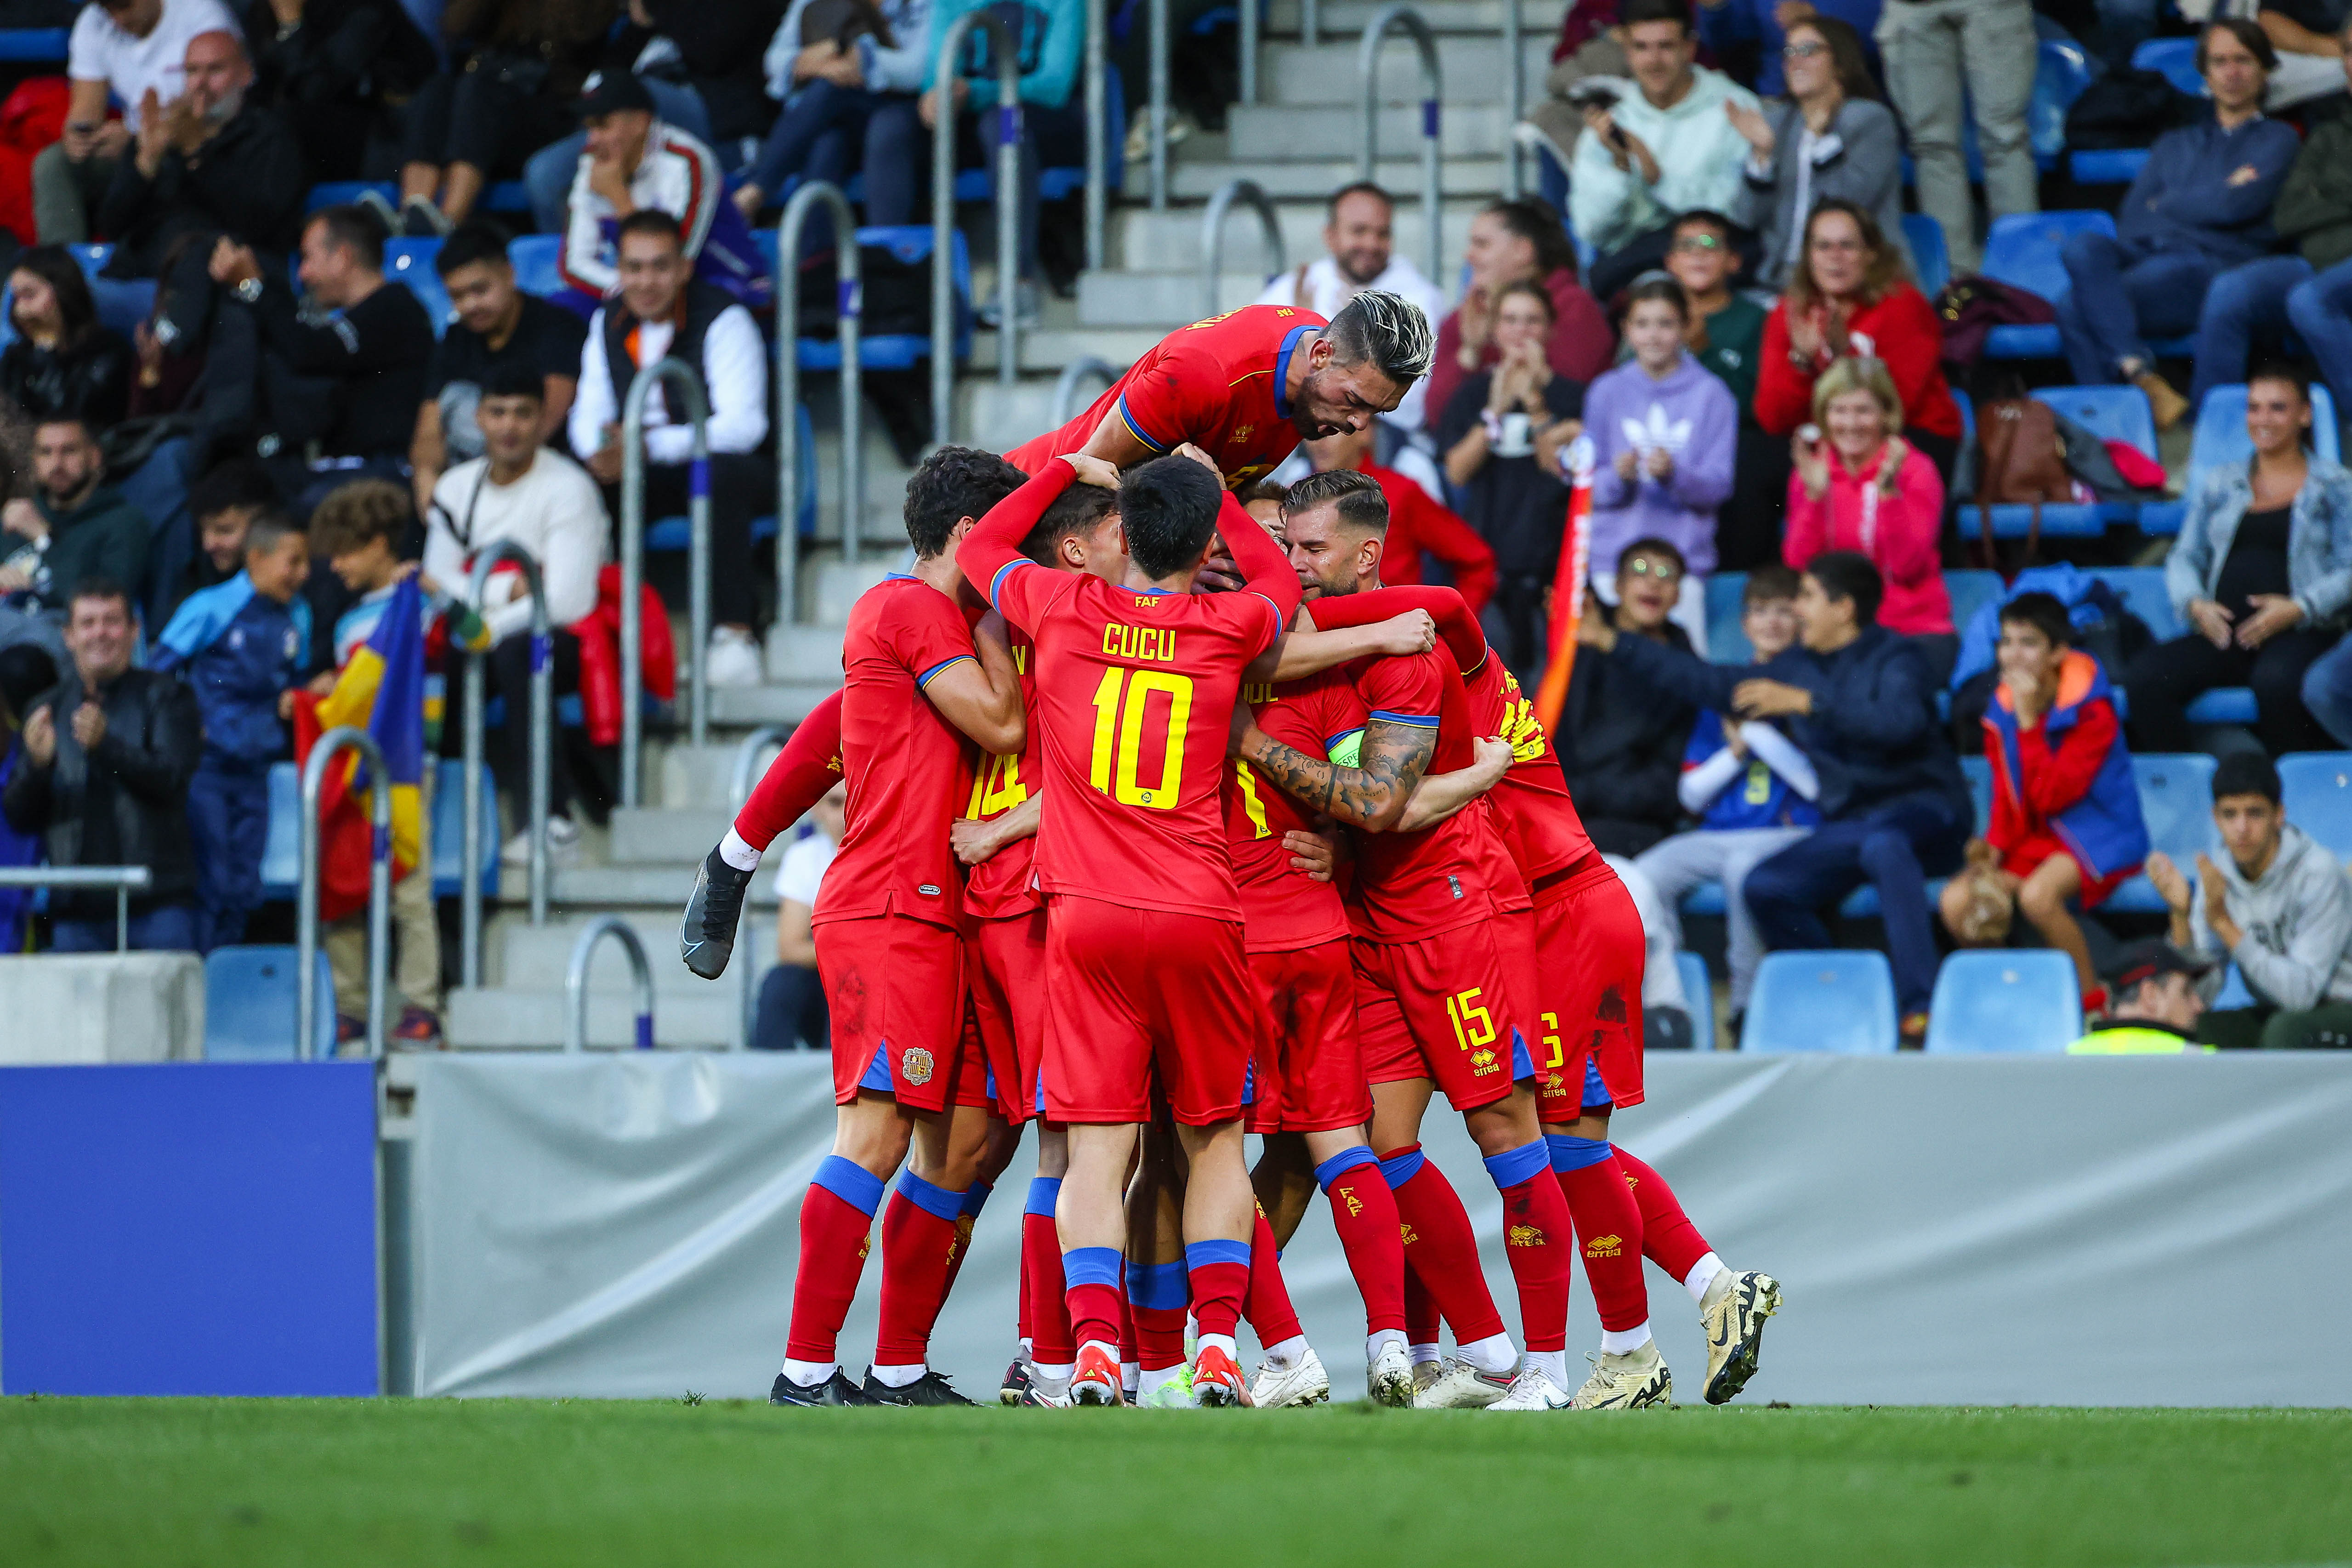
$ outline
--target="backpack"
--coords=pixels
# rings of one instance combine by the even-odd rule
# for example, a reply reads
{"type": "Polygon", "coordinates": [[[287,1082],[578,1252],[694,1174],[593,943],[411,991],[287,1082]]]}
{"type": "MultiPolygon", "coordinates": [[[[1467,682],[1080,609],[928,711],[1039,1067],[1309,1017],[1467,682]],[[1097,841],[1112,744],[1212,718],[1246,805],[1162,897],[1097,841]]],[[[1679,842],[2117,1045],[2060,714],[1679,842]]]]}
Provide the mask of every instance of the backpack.
{"type": "MultiPolygon", "coordinates": [[[[2054,411],[2047,405],[2024,396],[1989,401],[1978,409],[1978,458],[1975,491],[1978,506],[2032,505],[2033,511],[2023,559],[2030,563],[2037,552],[2043,503],[2069,503],[2074,497],[2073,479],[2064,462],[2054,411]]],[[[1996,548],[1988,516],[1979,532],[1979,564],[1999,571],[1996,548]]]]}
{"type": "Polygon", "coordinates": [[[1953,280],[1937,296],[1936,310],[1943,323],[1942,361],[1961,370],[1974,365],[1980,356],[1991,328],[2000,325],[2048,325],[2055,322],[2055,310],[2049,301],[2027,290],[1972,274],[1953,280]]]}
{"type": "Polygon", "coordinates": [[[2086,87],[2065,113],[2065,145],[2074,151],[2148,148],[2163,132],[2195,121],[2202,110],[2198,100],[2179,89],[2162,73],[2136,69],[2113,70],[2086,87]]]}

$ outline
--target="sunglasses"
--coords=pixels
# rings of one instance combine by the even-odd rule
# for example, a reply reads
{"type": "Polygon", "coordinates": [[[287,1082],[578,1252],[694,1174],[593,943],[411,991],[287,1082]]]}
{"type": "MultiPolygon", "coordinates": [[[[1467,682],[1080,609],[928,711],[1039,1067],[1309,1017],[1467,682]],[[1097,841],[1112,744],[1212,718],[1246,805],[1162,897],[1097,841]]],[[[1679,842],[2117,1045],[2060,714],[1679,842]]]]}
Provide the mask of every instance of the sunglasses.
{"type": "Polygon", "coordinates": [[[1816,41],[1785,44],[1781,52],[1784,59],[1807,59],[1827,52],[1827,45],[1816,41]]]}
{"type": "Polygon", "coordinates": [[[1674,252],[1706,253],[1726,248],[1722,237],[1710,233],[1697,233],[1682,236],[1675,239],[1671,247],[1674,252]]]}
{"type": "Polygon", "coordinates": [[[1637,577],[1648,577],[1663,583],[1678,582],[1684,574],[1683,570],[1668,562],[1643,557],[1622,563],[1620,569],[1621,574],[1637,577]]]}

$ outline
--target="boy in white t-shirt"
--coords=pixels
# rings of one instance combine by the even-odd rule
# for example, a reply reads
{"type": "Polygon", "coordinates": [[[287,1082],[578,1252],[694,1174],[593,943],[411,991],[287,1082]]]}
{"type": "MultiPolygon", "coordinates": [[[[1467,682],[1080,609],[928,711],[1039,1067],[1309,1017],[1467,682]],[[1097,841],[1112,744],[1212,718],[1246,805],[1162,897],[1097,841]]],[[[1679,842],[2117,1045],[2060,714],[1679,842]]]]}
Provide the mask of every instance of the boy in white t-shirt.
{"type": "Polygon", "coordinates": [[[184,57],[189,39],[206,32],[228,32],[244,43],[243,30],[220,0],[100,0],[84,7],[72,26],[68,45],[69,103],[61,140],[40,153],[32,164],[38,238],[45,244],[86,243],[89,237],[89,216],[101,199],[140,123],[141,103],[150,89],[166,106],[183,94],[184,57]],[[106,118],[110,94],[126,107],[120,121],[106,118]]]}
{"type": "Polygon", "coordinates": [[[777,963],[762,981],[752,1042],[756,1048],[788,1049],[798,1044],[813,1051],[831,1048],[825,1000],[818,980],[812,916],[824,873],[834,859],[845,818],[845,784],[836,784],[816,802],[808,817],[811,831],[792,841],[783,853],[774,886],[779,901],[777,921],[777,963]]]}

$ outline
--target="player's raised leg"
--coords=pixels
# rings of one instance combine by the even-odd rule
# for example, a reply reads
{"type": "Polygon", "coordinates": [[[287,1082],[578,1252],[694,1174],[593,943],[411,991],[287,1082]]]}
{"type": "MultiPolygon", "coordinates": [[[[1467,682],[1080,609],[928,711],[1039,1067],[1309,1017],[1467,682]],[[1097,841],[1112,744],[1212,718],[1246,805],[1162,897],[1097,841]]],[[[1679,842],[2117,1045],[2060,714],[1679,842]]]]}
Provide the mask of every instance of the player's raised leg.
{"type": "Polygon", "coordinates": [[[1765,1321],[1780,1311],[1782,1288],[1775,1278],[1756,1270],[1735,1270],[1726,1266],[1692,1223],[1663,1175],[1626,1150],[1618,1146],[1614,1158],[1642,1215],[1645,1256],[1680,1281],[1699,1307],[1710,1363],[1705,1396],[1709,1404],[1723,1404],[1738,1395],[1758,1370],[1765,1321]]]}

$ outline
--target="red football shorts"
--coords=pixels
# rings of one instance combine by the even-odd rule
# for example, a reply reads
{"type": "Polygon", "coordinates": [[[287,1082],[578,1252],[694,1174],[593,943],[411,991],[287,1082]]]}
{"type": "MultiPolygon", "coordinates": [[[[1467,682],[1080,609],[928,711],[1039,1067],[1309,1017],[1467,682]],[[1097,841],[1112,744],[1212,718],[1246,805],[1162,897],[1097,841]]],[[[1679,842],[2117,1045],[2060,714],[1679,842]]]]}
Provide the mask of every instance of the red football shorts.
{"type": "Polygon", "coordinates": [[[1048,1120],[1086,1124],[1139,1124],[1150,1120],[1154,1071],[1177,1121],[1202,1127],[1234,1121],[1241,1114],[1253,1049],[1264,1024],[1238,921],[1133,908],[1076,895],[1054,895],[1048,902],[1043,1081],[1048,1120]]]}
{"type": "Polygon", "coordinates": [[[1635,904],[1615,872],[1596,856],[1587,868],[1571,871],[1536,889],[1538,1067],[1538,1118],[1555,1123],[1574,1121],[1585,1103],[1632,1107],[1644,1100],[1640,1009],[1644,961],[1644,933],[1635,904]],[[1606,1095],[1588,1092],[1588,1063],[1596,1072],[1606,1095]]]}
{"type": "Polygon", "coordinates": [[[1358,1021],[1368,1080],[1372,1083],[1425,1078],[1433,1080],[1456,1109],[1467,1110],[1507,1097],[1513,1085],[1513,990],[1507,981],[1492,923],[1482,921],[1411,942],[1376,943],[1355,938],[1350,946],[1357,981],[1358,1021]]]}
{"type": "Polygon", "coordinates": [[[999,1113],[1017,1126],[1035,1116],[1038,1071],[1042,1060],[1045,993],[1045,917],[1042,907],[1020,918],[978,921],[969,950],[971,996],[999,1113]]]}
{"type": "Polygon", "coordinates": [[[963,940],[956,931],[924,921],[888,915],[828,921],[814,928],[819,972],[830,1014],[836,1104],[848,1104],[864,1089],[890,1094],[909,1109],[935,1112],[955,1103],[986,1103],[983,1065],[963,1076],[966,998],[963,940]],[[961,1076],[980,1077],[980,1097],[970,1100],[961,1076]]]}
{"type": "Polygon", "coordinates": [[[1370,1118],[1371,1103],[1357,1027],[1355,976],[1348,940],[1339,939],[1299,950],[1248,955],[1269,1019],[1256,1058],[1255,1098],[1249,1111],[1247,1131],[1258,1133],[1330,1131],[1360,1125],[1370,1118]]]}

